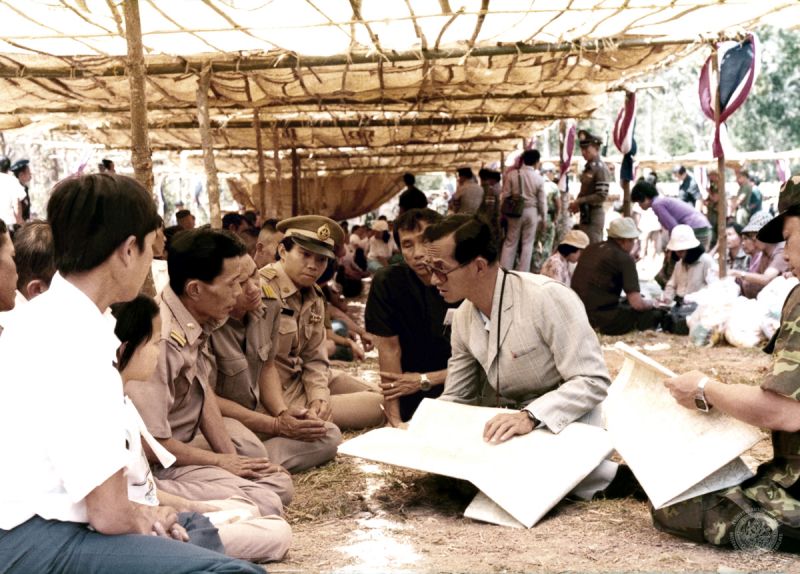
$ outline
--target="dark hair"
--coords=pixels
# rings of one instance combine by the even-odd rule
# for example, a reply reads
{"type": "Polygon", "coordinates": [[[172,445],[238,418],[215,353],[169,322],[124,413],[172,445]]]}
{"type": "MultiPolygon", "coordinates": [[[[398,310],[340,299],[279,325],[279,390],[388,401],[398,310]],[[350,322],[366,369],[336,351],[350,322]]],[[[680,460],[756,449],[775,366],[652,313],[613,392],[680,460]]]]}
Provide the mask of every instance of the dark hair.
{"type": "Polygon", "coordinates": [[[25,293],[24,287],[31,281],[40,280],[49,285],[56,270],[53,243],[53,235],[49,224],[42,221],[31,221],[22,226],[14,235],[15,261],[18,274],[17,289],[21,292],[25,293]]]}
{"type": "Polygon", "coordinates": [[[735,222],[728,222],[726,225],[726,229],[733,229],[737,235],[741,238],[743,234],[743,226],[735,222]]]}
{"type": "Polygon", "coordinates": [[[532,166],[539,162],[541,156],[539,151],[535,149],[530,149],[524,151],[522,155],[522,160],[524,165],[532,166]]]}
{"type": "Polygon", "coordinates": [[[393,234],[395,242],[399,247],[400,244],[399,231],[416,231],[421,227],[420,223],[424,222],[430,225],[435,224],[441,221],[443,216],[437,212],[428,208],[415,208],[407,211],[398,217],[394,222],[393,234]]]}
{"type": "Polygon", "coordinates": [[[688,172],[687,171],[685,167],[686,166],[680,165],[677,170],[677,173],[680,175],[684,175],[688,172]]]}
{"type": "Polygon", "coordinates": [[[441,239],[452,234],[455,242],[454,258],[460,264],[466,264],[478,257],[483,257],[490,265],[498,259],[498,240],[490,224],[477,216],[464,214],[457,214],[445,217],[439,222],[426,228],[424,234],[425,240],[431,242],[441,239]]]}
{"type": "Polygon", "coordinates": [[[246,210],[243,215],[243,218],[248,222],[251,227],[255,227],[258,216],[257,212],[253,210],[246,210]]]}
{"type": "Polygon", "coordinates": [[[88,271],[100,265],[129,237],[134,236],[139,249],[144,250],[144,237],[158,228],[158,216],[153,198],[138,181],[129,177],[112,174],[89,174],[65,179],[55,186],[47,207],[48,220],[52,230],[55,258],[57,269],[63,274],[88,271]]]}
{"type": "Polygon", "coordinates": [[[415,177],[413,174],[409,173],[405,173],[403,176],[403,180],[406,186],[413,186],[415,183],[415,177]]]}
{"type": "Polygon", "coordinates": [[[467,178],[468,179],[472,179],[474,176],[472,169],[469,167],[462,167],[457,169],[457,173],[459,177],[467,178]]]}
{"type": "Polygon", "coordinates": [[[224,260],[242,256],[247,252],[246,247],[236,235],[227,231],[204,227],[191,230],[186,230],[175,235],[169,244],[167,260],[170,286],[177,295],[183,295],[187,280],[197,279],[206,283],[211,283],[220,275],[224,264],[224,260]]]}
{"type": "Polygon", "coordinates": [[[176,220],[178,220],[182,219],[192,214],[191,213],[190,210],[186,209],[182,209],[178,211],[175,213],[176,220]]]}
{"type": "Polygon", "coordinates": [[[488,170],[487,178],[488,180],[492,180],[496,182],[500,182],[501,180],[501,173],[498,171],[492,170],[488,170]]]}
{"type": "Polygon", "coordinates": [[[574,253],[581,250],[579,248],[573,245],[563,243],[558,245],[557,250],[561,255],[565,258],[574,253]]]}
{"type": "Polygon", "coordinates": [[[271,218],[266,220],[262,223],[261,230],[268,230],[272,232],[277,231],[277,225],[279,222],[279,220],[275,218],[271,218]]]}
{"type": "Polygon", "coordinates": [[[101,172],[105,170],[111,170],[114,166],[114,165],[113,161],[106,158],[105,158],[101,160],[102,161],[98,164],[98,168],[101,172]]]}
{"type": "Polygon", "coordinates": [[[244,219],[244,217],[238,213],[232,212],[234,213],[226,213],[222,218],[222,228],[227,229],[232,226],[238,228],[241,224],[244,219]]]}
{"type": "Polygon", "coordinates": [[[684,256],[683,261],[685,265],[691,265],[697,262],[702,255],[705,251],[705,247],[701,244],[693,248],[686,250],[686,254],[684,256]]]}
{"type": "Polygon", "coordinates": [[[112,304],[111,310],[116,320],[114,333],[123,345],[118,355],[117,368],[120,372],[127,366],[137,348],[148,341],[154,336],[153,329],[153,320],[159,313],[159,308],[153,299],[145,295],[140,295],[128,302],[112,304]]]}
{"type": "Polygon", "coordinates": [[[5,173],[9,171],[11,164],[11,163],[10,159],[6,156],[0,156],[0,172],[5,173]]]}
{"type": "Polygon", "coordinates": [[[362,226],[358,224],[354,224],[350,231],[351,233],[352,234],[362,227],[362,226]]]}
{"type": "Polygon", "coordinates": [[[634,202],[640,202],[646,199],[652,199],[659,195],[655,185],[643,179],[639,179],[631,191],[630,199],[634,202]]]}
{"type": "Polygon", "coordinates": [[[744,169],[743,169],[738,173],[744,177],[748,179],[750,179],[750,175],[748,170],[744,169]]]}
{"type": "Polygon", "coordinates": [[[7,239],[6,235],[9,231],[8,227],[2,219],[0,219],[0,247],[2,247],[7,239]]]}
{"type": "Polygon", "coordinates": [[[388,243],[391,237],[391,233],[388,231],[383,231],[379,237],[384,243],[388,243]]]}

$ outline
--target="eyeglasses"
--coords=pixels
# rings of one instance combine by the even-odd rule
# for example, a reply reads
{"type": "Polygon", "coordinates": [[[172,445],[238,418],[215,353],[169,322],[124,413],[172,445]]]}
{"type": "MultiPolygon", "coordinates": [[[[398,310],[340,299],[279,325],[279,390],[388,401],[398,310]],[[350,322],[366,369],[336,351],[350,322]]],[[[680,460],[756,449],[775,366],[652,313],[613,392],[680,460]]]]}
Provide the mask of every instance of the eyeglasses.
{"type": "Polygon", "coordinates": [[[452,269],[445,271],[433,266],[428,263],[422,263],[428,272],[435,276],[437,280],[441,283],[445,283],[448,279],[450,274],[455,271],[469,265],[471,261],[460,265],[452,269]]]}

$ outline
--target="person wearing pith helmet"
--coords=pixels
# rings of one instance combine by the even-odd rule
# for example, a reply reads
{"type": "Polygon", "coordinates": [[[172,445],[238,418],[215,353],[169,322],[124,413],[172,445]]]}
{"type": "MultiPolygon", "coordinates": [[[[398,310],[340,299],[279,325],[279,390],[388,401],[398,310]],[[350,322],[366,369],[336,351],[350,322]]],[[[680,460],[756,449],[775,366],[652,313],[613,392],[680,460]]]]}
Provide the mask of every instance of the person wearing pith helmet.
{"type": "MultiPolygon", "coordinates": [[[[706,417],[710,411],[723,413],[755,426],[772,430],[773,459],[760,465],[755,475],[742,484],[706,494],[657,510],[651,508],[654,525],[659,530],[696,541],[740,549],[776,550],[796,553],[800,552],[800,424],[800,289],[796,286],[790,293],[783,306],[780,327],[768,350],[773,356],[772,366],[763,377],[760,385],[727,383],[720,378],[710,376],[698,371],[691,371],[664,382],[677,403],[706,417]]],[[[800,266],[800,176],[794,176],[784,185],[779,198],[779,215],[758,230],[757,240],[770,244],[785,241],[785,258],[796,273],[800,266]]]]}
{"type": "Polygon", "coordinates": [[[614,178],[600,155],[602,140],[587,130],[583,129],[578,132],[579,147],[586,163],[580,178],[581,184],[580,191],[576,199],[570,203],[569,208],[572,213],[580,213],[579,228],[589,236],[591,243],[600,243],[603,239],[603,235],[605,216],[603,205],[608,195],[610,182],[614,178]]]}
{"type": "Polygon", "coordinates": [[[262,268],[260,273],[264,290],[279,299],[281,306],[276,355],[275,359],[283,391],[283,401],[272,415],[279,417],[286,408],[310,418],[331,422],[343,429],[359,429],[383,424],[382,395],[379,390],[345,373],[330,370],[326,347],[325,300],[317,281],[336,257],[335,253],[344,244],[344,233],[338,223],[324,216],[310,215],[282,220],[276,228],[285,235],[278,247],[279,260],[262,268]]]}

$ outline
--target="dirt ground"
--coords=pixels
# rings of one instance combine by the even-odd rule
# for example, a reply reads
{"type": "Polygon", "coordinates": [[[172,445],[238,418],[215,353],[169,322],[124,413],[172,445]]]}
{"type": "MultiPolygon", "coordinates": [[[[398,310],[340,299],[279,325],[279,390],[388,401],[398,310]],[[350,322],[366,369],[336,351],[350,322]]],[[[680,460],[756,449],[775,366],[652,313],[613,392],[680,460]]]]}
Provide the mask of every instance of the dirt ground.
{"type": "MultiPolygon", "coordinates": [[[[534,529],[520,530],[476,522],[462,517],[462,512],[476,491],[469,483],[341,456],[330,464],[297,476],[295,500],[288,512],[294,529],[294,543],[288,559],[267,569],[271,572],[416,573],[461,572],[465,573],[568,572],[673,572],[696,571],[725,573],[757,571],[800,572],[800,560],[791,555],[771,552],[733,552],[696,544],[654,530],[646,503],[632,499],[586,502],[561,502],[534,529]]],[[[698,367],[726,381],[755,384],[769,365],[769,357],[759,350],[722,347],[696,349],[690,345],[687,338],[658,333],[639,333],[625,337],[601,338],[612,378],[621,366],[623,358],[611,348],[618,339],[638,347],[677,373],[698,367]],[[645,347],[654,345],[657,350],[646,351],[645,347]]],[[[749,453],[754,463],[771,457],[770,441],[766,438],[749,453]]],[[[375,381],[377,363],[374,354],[354,370],[375,381]]]]}

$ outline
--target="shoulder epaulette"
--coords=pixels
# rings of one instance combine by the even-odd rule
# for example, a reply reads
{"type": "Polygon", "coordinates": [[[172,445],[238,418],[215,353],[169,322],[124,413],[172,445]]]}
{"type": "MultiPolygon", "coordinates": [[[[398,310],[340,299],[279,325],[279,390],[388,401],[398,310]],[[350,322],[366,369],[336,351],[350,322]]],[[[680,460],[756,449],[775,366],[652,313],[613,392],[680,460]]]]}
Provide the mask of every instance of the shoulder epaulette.
{"type": "Polygon", "coordinates": [[[180,332],[176,330],[172,330],[170,333],[170,338],[173,340],[181,347],[185,346],[187,342],[184,336],[180,332]]]}
{"type": "Polygon", "coordinates": [[[267,283],[263,283],[261,285],[263,297],[267,299],[278,299],[278,295],[272,287],[272,286],[267,283]]]}
{"type": "Polygon", "coordinates": [[[314,289],[317,294],[324,297],[324,293],[322,289],[318,284],[314,283],[313,286],[314,289]]]}
{"type": "Polygon", "coordinates": [[[273,268],[266,266],[260,270],[260,274],[264,279],[269,280],[274,279],[277,275],[277,271],[273,268]]]}

